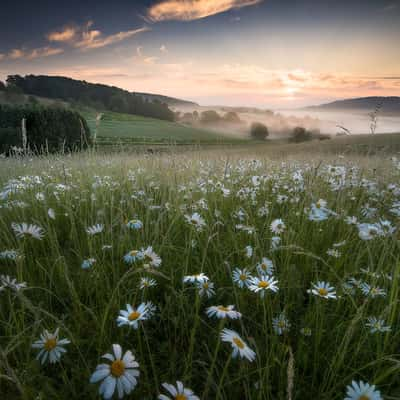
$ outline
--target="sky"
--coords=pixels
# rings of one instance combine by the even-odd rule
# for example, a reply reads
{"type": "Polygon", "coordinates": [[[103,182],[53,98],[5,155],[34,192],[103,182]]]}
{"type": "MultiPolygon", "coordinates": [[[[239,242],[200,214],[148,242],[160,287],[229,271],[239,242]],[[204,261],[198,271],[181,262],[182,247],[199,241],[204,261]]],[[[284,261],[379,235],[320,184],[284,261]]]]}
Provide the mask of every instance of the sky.
{"type": "Polygon", "coordinates": [[[70,0],[66,1],[44,0],[2,0],[0,11],[0,81],[10,74],[37,74],[66,76],[91,82],[109,84],[133,91],[156,93],[191,100],[203,105],[224,105],[282,109],[322,103],[338,99],[369,96],[400,96],[400,0],[143,0],[70,0]]]}

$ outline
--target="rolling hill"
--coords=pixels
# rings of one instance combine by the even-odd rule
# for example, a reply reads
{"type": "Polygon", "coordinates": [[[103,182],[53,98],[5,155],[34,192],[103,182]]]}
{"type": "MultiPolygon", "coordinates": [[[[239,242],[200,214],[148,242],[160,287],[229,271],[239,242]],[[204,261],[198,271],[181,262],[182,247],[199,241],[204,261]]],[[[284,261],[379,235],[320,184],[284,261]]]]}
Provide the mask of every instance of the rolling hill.
{"type": "Polygon", "coordinates": [[[328,103],[304,108],[304,110],[315,111],[330,111],[353,112],[373,112],[378,106],[380,113],[399,115],[400,113],[400,97],[392,96],[394,97],[384,97],[377,96],[373,97],[368,97],[340,100],[328,103]]]}

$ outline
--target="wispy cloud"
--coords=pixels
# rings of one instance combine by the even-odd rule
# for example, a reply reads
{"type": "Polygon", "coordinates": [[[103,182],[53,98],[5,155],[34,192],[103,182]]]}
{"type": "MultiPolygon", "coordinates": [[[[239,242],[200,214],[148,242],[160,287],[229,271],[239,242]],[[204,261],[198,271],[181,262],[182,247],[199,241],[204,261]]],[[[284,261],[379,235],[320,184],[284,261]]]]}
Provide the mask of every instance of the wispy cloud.
{"type": "Polygon", "coordinates": [[[13,49],[7,54],[0,55],[0,59],[17,60],[31,60],[39,58],[47,57],[60,54],[65,51],[61,48],[56,48],[47,46],[33,49],[13,49]]]}
{"type": "Polygon", "coordinates": [[[176,20],[189,21],[203,18],[231,10],[255,5],[262,2],[264,0],[183,0],[164,0],[148,8],[147,18],[154,22],[168,20],[176,20]]]}
{"type": "Polygon", "coordinates": [[[151,29],[147,27],[143,27],[137,29],[119,32],[115,34],[109,35],[103,35],[101,31],[97,30],[93,30],[89,29],[81,33],[81,37],[77,41],[73,43],[74,47],[84,50],[96,49],[100,48],[117,43],[132,37],[140,33],[145,32],[151,29]]]}

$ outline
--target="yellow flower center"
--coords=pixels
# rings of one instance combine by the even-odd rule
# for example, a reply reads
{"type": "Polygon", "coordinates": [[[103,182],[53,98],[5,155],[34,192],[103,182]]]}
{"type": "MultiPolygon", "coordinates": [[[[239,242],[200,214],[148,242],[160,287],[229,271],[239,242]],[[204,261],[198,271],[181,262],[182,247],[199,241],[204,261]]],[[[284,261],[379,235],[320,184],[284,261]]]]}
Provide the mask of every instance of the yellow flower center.
{"type": "Polygon", "coordinates": [[[285,321],[282,321],[282,320],[278,322],[278,327],[282,329],[285,328],[285,321]]]}
{"type": "Polygon", "coordinates": [[[261,288],[265,288],[269,287],[270,283],[269,285],[269,282],[265,281],[261,281],[258,283],[258,287],[261,288]]]}
{"type": "Polygon", "coordinates": [[[199,224],[198,223],[198,221],[194,219],[191,219],[191,223],[195,225],[199,224]]]}
{"type": "Polygon", "coordinates": [[[208,282],[204,282],[203,284],[203,288],[206,289],[210,288],[209,287],[209,283],[208,282]]]}
{"type": "Polygon", "coordinates": [[[139,253],[138,252],[137,250],[132,250],[130,253],[130,255],[134,257],[135,256],[139,253]]]}
{"type": "Polygon", "coordinates": [[[241,349],[243,349],[245,346],[243,342],[243,341],[236,337],[235,338],[234,336],[233,341],[236,345],[238,347],[241,349]]]}
{"type": "Polygon", "coordinates": [[[326,296],[328,294],[328,290],[324,288],[319,288],[318,291],[319,295],[324,296],[326,296]]]}
{"type": "Polygon", "coordinates": [[[123,361],[119,359],[116,359],[111,365],[111,374],[115,377],[117,378],[122,376],[124,373],[125,369],[125,365],[123,361]]]}
{"type": "Polygon", "coordinates": [[[366,395],[362,395],[357,399],[360,400],[370,400],[370,397],[366,395]]]}
{"type": "Polygon", "coordinates": [[[140,317],[141,313],[137,311],[133,311],[133,312],[129,314],[128,319],[130,321],[134,321],[138,319],[140,317]]]}
{"type": "Polygon", "coordinates": [[[264,263],[261,264],[261,269],[264,270],[268,269],[267,268],[267,265],[264,263]]]}
{"type": "Polygon", "coordinates": [[[51,351],[52,350],[56,347],[57,343],[56,339],[52,338],[49,339],[48,338],[44,345],[44,347],[47,351],[51,351]]]}
{"type": "Polygon", "coordinates": [[[224,306],[219,306],[218,309],[219,310],[225,312],[231,311],[226,307],[224,306]]]}
{"type": "Polygon", "coordinates": [[[243,274],[241,274],[239,278],[241,281],[245,281],[247,278],[247,276],[243,274]]]}
{"type": "Polygon", "coordinates": [[[173,398],[176,400],[187,400],[187,396],[183,394],[178,394],[173,398]]]}

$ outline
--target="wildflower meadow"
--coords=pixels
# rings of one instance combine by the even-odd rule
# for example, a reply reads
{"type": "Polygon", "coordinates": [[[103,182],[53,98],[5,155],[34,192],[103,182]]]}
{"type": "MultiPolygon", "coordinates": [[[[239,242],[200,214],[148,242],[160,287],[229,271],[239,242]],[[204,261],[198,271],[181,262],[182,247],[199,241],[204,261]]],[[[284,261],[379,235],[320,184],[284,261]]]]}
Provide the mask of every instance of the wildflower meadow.
{"type": "Polygon", "coordinates": [[[248,154],[220,153],[149,155],[91,154],[29,158],[13,157],[0,160],[0,399],[85,399],[110,398],[177,400],[218,399],[278,399],[375,400],[400,398],[400,255],[399,239],[400,197],[400,162],[396,158],[375,160],[330,157],[326,159],[274,160],[248,154]]]}

